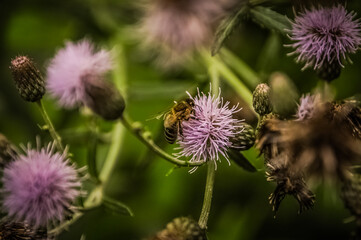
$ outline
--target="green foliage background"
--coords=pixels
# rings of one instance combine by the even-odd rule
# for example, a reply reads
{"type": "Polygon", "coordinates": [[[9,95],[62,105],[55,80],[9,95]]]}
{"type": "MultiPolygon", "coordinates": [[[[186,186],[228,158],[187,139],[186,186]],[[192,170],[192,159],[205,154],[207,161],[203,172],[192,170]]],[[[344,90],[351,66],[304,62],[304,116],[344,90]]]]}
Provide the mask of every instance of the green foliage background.
{"type": "MultiPolygon", "coordinates": [[[[152,65],[151,59],[147,59],[139,48],[137,42],[130,37],[140,15],[135,2],[130,0],[59,0],[1,0],[0,5],[0,131],[16,144],[35,141],[35,136],[40,135],[45,143],[50,140],[47,134],[42,132],[37,125],[43,123],[41,116],[35,105],[22,101],[15,90],[8,67],[12,57],[23,53],[34,58],[45,73],[47,61],[53,56],[56,50],[63,46],[64,40],[77,40],[87,37],[111,50],[114,46],[124,52],[125,60],[118,66],[127,73],[127,112],[133,119],[143,122],[152,132],[157,142],[171,153],[174,147],[165,144],[160,121],[145,121],[171,105],[173,100],[184,96],[185,91],[203,84],[207,74],[201,70],[197,72],[181,71],[164,73],[152,65]]],[[[106,190],[108,195],[128,205],[133,211],[135,217],[119,216],[100,208],[88,212],[66,232],[61,235],[59,239],[80,239],[81,234],[85,233],[87,239],[141,239],[151,235],[162,228],[172,219],[179,216],[192,216],[197,220],[202,204],[206,171],[203,166],[193,174],[189,174],[186,169],[176,169],[168,177],[166,175],[173,165],[154,155],[130,133],[126,133],[125,141],[118,161],[106,190]]],[[[266,182],[263,169],[256,173],[248,173],[234,164],[229,167],[225,160],[218,166],[209,226],[209,238],[213,240],[260,239],[345,239],[355,225],[343,222],[350,216],[338,196],[338,189],[327,185],[316,186],[317,199],[314,209],[299,215],[296,201],[289,197],[285,199],[275,219],[268,201],[268,196],[273,190],[274,184],[266,182]]],[[[227,47],[259,73],[263,81],[267,81],[270,74],[275,71],[284,72],[293,80],[300,94],[308,92],[317,86],[317,79],[311,70],[300,72],[301,66],[296,64],[291,57],[285,55],[291,50],[283,47],[289,40],[285,37],[261,27],[249,19],[244,19],[225,43],[227,47]]],[[[74,129],[85,131],[90,127],[87,117],[74,110],[70,111],[59,108],[53,100],[46,96],[45,104],[54,123],[80,166],[85,165],[87,154],[87,138],[79,134],[74,137],[74,129]]],[[[346,66],[340,78],[331,84],[337,92],[337,98],[344,98],[360,93],[361,53],[351,56],[355,64],[346,66]]],[[[285,1],[269,1],[268,6],[292,19],[293,15],[291,2],[285,1]]],[[[222,90],[227,99],[235,102],[240,100],[226,84],[222,84],[222,90]]],[[[247,154],[252,157],[254,165],[262,169],[262,159],[257,157],[257,152],[251,150],[247,154]]],[[[97,164],[101,165],[107,149],[105,144],[99,147],[97,164]]],[[[361,13],[361,7],[358,1],[350,1],[346,7],[361,13]]],[[[248,122],[255,124],[256,120],[245,107],[243,113],[248,122]]],[[[99,121],[102,130],[107,131],[111,130],[111,124],[99,121]]]]}

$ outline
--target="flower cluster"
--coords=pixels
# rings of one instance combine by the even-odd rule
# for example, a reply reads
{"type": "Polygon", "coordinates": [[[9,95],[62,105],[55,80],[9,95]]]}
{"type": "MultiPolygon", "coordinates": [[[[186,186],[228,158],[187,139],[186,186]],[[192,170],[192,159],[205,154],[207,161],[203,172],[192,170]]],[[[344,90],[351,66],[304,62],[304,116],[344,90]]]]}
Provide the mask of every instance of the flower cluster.
{"type": "Polygon", "coordinates": [[[282,120],[272,113],[263,117],[258,129],[257,138],[257,146],[264,155],[265,159],[267,180],[276,182],[277,186],[274,192],[269,198],[275,212],[286,194],[293,195],[300,205],[300,213],[304,210],[312,207],[315,198],[312,192],[308,189],[305,179],[311,177],[324,177],[328,179],[343,181],[348,178],[349,172],[351,167],[360,162],[361,156],[360,148],[361,144],[357,134],[360,130],[360,108],[352,102],[348,101],[340,102],[342,103],[322,101],[320,95],[306,95],[300,99],[300,102],[295,119],[282,120]]]}
{"type": "Polygon", "coordinates": [[[17,221],[25,221],[36,227],[41,226],[45,226],[49,223],[64,220],[65,217],[72,212],[72,205],[74,201],[81,193],[80,189],[81,183],[75,166],[71,164],[67,158],[67,151],[61,154],[54,151],[54,144],[50,144],[46,147],[38,150],[32,149],[29,145],[26,151],[25,155],[20,155],[15,158],[13,162],[9,163],[4,170],[3,177],[4,194],[3,207],[9,215],[17,221]]]}
{"type": "Polygon", "coordinates": [[[242,121],[234,118],[233,114],[239,111],[238,105],[230,108],[229,106],[229,102],[224,102],[220,95],[216,96],[209,92],[207,95],[198,91],[198,95],[194,98],[188,93],[189,97],[194,100],[194,114],[191,119],[182,122],[182,134],[179,138],[178,141],[180,152],[175,155],[180,156],[191,157],[190,162],[220,161],[220,154],[228,160],[227,149],[233,145],[230,139],[235,137],[240,127],[242,121]]]}

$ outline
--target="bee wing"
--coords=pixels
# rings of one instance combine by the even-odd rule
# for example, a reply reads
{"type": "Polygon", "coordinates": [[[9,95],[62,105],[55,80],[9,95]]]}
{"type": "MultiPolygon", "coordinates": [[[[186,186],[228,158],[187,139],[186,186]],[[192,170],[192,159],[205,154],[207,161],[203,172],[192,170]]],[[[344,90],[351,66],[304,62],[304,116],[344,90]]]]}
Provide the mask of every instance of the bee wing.
{"type": "Polygon", "coordinates": [[[151,117],[147,119],[146,120],[146,121],[155,120],[155,119],[158,120],[166,118],[164,117],[171,111],[167,110],[169,111],[164,111],[160,113],[156,114],[151,117]]]}

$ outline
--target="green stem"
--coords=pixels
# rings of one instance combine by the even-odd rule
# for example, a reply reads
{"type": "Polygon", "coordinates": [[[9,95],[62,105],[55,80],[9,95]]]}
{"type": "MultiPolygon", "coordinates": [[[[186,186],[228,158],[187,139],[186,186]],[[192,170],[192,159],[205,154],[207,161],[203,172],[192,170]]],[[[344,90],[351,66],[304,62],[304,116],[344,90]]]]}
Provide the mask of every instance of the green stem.
{"type": "Polygon", "coordinates": [[[48,130],[56,145],[59,151],[63,152],[64,150],[64,148],[61,141],[61,138],[56,131],[52,123],[50,118],[47,113],[45,108],[41,100],[40,99],[37,103],[37,107],[38,106],[44,120],[46,124],[49,129],[48,130]]]}
{"type": "Polygon", "coordinates": [[[215,177],[215,163],[214,161],[210,161],[208,162],[207,171],[207,176],[205,190],[203,204],[201,212],[198,223],[199,225],[202,229],[206,229],[210,210],[213,192],[214,181],[215,177]]]}
{"type": "Polygon", "coordinates": [[[234,73],[216,56],[215,57],[211,57],[205,50],[201,54],[204,61],[207,66],[212,66],[216,68],[221,76],[226,80],[229,85],[233,87],[235,91],[239,94],[250,107],[252,110],[252,94],[251,92],[234,73]]]}
{"type": "Polygon", "coordinates": [[[231,66],[234,71],[239,74],[239,75],[250,87],[255,88],[261,81],[259,77],[255,71],[242,60],[237,56],[230,51],[230,50],[223,48],[220,53],[221,58],[230,66],[231,66]]]}
{"type": "Polygon", "coordinates": [[[147,146],[154,152],[159,155],[159,156],[172,163],[182,167],[193,167],[203,165],[203,163],[194,163],[177,159],[168,154],[155,144],[148,131],[144,131],[141,124],[137,122],[135,123],[128,119],[128,117],[124,115],[122,119],[121,120],[124,126],[131,132],[142,142],[147,146]]]}
{"type": "Polygon", "coordinates": [[[108,153],[101,171],[99,174],[99,180],[101,181],[102,185],[106,185],[106,181],[107,182],[116,163],[116,161],[119,155],[121,147],[124,141],[124,137],[123,136],[125,133],[124,129],[120,122],[117,122],[114,127],[112,139],[110,147],[108,151],[108,153]]]}

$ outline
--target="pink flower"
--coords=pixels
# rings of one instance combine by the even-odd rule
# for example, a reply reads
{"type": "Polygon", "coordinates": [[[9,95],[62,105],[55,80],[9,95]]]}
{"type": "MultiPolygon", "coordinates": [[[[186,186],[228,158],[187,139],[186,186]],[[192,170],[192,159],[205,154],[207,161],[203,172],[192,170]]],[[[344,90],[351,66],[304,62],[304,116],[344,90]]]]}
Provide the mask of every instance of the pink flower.
{"type": "Polygon", "coordinates": [[[87,40],[83,40],[77,43],[67,42],[65,48],[59,50],[56,55],[51,61],[47,71],[47,89],[53,97],[58,99],[58,101],[61,106],[71,108],[81,104],[85,104],[87,99],[85,90],[85,86],[90,79],[98,78],[102,80],[105,74],[112,69],[112,60],[109,52],[104,50],[96,51],[92,43],[87,40]]]}
{"type": "Polygon", "coordinates": [[[43,148],[39,150],[35,150],[28,147],[25,155],[20,155],[4,169],[3,182],[4,193],[3,206],[7,213],[17,221],[26,221],[32,224],[36,227],[41,226],[45,226],[50,222],[54,222],[55,220],[62,221],[66,215],[71,212],[72,204],[77,197],[81,194],[80,189],[81,183],[74,165],[71,164],[67,158],[67,151],[61,154],[53,151],[54,144],[49,144],[47,148],[43,148]]]}
{"type": "Polygon", "coordinates": [[[241,110],[238,106],[229,107],[229,102],[224,103],[220,95],[216,96],[212,95],[210,91],[207,95],[198,91],[198,95],[194,98],[188,93],[189,97],[194,100],[195,105],[194,109],[195,113],[190,120],[182,122],[182,136],[179,136],[178,141],[180,152],[175,156],[191,157],[190,162],[220,161],[220,155],[226,158],[229,163],[227,151],[232,145],[230,139],[235,137],[237,129],[242,128],[240,120],[233,118],[233,114],[241,110]]]}
{"type": "Polygon", "coordinates": [[[145,8],[145,13],[141,23],[141,32],[142,40],[149,46],[161,51],[161,54],[167,55],[168,59],[180,58],[190,52],[194,51],[212,41],[212,33],[217,22],[226,13],[226,8],[230,6],[230,2],[235,2],[232,0],[152,0],[145,8]]]}

